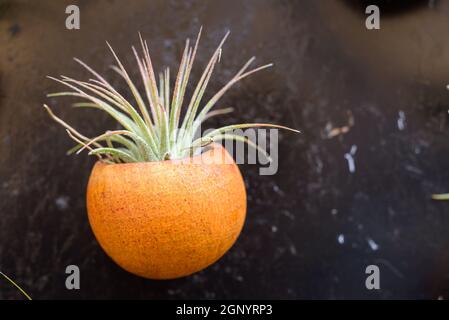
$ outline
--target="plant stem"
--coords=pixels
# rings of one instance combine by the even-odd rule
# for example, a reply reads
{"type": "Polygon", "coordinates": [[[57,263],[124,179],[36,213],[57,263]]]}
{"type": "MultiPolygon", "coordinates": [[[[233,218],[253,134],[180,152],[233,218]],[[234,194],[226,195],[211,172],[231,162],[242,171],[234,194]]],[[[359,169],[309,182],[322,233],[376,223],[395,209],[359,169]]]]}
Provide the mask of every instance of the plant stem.
{"type": "Polygon", "coordinates": [[[442,200],[444,201],[449,200],[449,193],[445,193],[447,194],[436,194],[432,195],[432,199],[435,200],[442,200]]]}
{"type": "Polygon", "coordinates": [[[6,275],[0,271],[0,274],[5,278],[19,290],[28,300],[32,300],[32,298],[17,284],[10,278],[6,275]]]}

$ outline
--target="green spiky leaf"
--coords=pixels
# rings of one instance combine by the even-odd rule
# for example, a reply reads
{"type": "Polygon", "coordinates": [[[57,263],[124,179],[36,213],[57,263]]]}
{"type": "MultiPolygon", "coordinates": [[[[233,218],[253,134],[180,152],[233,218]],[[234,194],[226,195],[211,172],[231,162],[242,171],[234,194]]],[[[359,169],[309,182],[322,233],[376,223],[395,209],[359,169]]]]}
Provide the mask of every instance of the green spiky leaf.
{"type": "Polygon", "coordinates": [[[256,72],[272,66],[272,63],[248,70],[254,60],[253,56],[208,102],[202,102],[206,90],[216,65],[220,60],[223,46],[230,32],[226,33],[205,68],[183,113],[181,112],[185,100],[185,96],[201,35],[201,28],[193,47],[186,41],[175,83],[171,93],[170,72],[168,67],[160,73],[157,82],[150,55],[148,44],[139,36],[142,53],[140,55],[133,46],[132,49],[144,89],[143,94],[138,91],[136,82],[132,80],[118,56],[109,43],[107,44],[117,64],[113,68],[125,82],[133,97],[133,101],[126,100],[109,82],[93,69],[79,59],[74,59],[96,78],[84,82],[64,76],[60,78],[48,77],[72,90],[49,94],[49,97],[72,96],[86,100],[72,104],[77,108],[94,108],[107,113],[122,126],[122,130],[108,131],[93,138],[86,137],[54,114],[48,106],[44,106],[51,118],[64,127],[68,135],[77,143],[67,154],[78,153],[87,149],[91,155],[95,155],[107,163],[113,163],[168,160],[188,157],[197,149],[201,150],[210,143],[222,140],[232,140],[244,142],[268,155],[250,140],[231,133],[236,129],[266,126],[300,132],[283,126],[262,123],[230,125],[212,131],[203,137],[196,139],[195,134],[203,122],[211,117],[228,113],[232,108],[211,110],[228,90],[238,82],[256,72]],[[180,114],[184,114],[183,120],[180,114]]]}

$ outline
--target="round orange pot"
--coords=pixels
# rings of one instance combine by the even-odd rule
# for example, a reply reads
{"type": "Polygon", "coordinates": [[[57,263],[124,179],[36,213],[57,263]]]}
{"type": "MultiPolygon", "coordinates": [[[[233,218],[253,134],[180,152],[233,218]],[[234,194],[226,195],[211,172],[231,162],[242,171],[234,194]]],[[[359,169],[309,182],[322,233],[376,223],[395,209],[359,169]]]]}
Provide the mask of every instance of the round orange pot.
{"type": "Polygon", "coordinates": [[[240,171],[232,158],[221,145],[214,145],[210,150],[198,156],[182,160],[117,164],[96,163],[90,176],[87,192],[87,205],[89,222],[98,241],[106,253],[119,265],[126,270],[137,275],[152,279],[171,279],[189,275],[203,269],[212,264],[227,252],[239,236],[245,220],[246,212],[246,191],[240,171]]]}

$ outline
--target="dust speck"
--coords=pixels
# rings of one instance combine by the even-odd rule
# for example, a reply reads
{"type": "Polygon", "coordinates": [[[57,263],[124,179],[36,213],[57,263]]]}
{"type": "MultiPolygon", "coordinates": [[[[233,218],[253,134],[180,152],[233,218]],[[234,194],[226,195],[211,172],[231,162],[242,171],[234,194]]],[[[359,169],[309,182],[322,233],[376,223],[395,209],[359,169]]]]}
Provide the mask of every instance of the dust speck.
{"type": "Polygon", "coordinates": [[[379,246],[373,239],[369,238],[368,237],[367,241],[372,251],[377,251],[379,248],[379,246]]]}
{"type": "Polygon", "coordinates": [[[339,234],[341,235],[338,235],[337,240],[339,244],[343,245],[345,242],[345,236],[343,234],[339,234]]]}
{"type": "Polygon", "coordinates": [[[290,253],[294,256],[298,255],[297,254],[297,251],[295,246],[294,245],[290,245],[289,248],[290,253]]]}
{"type": "Polygon", "coordinates": [[[55,203],[58,209],[62,211],[67,210],[69,206],[69,202],[70,198],[67,196],[60,196],[56,198],[55,203]]]}
{"type": "Polygon", "coordinates": [[[353,144],[349,152],[344,155],[344,157],[347,161],[348,163],[348,168],[350,173],[354,173],[356,170],[355,165],[355,161],[354,157],[357,151],[357,146],[353,144]]]}
{"type": "Polygon", "coordinates": [[[404,111],[401,110],[400,112],[399,110],[397,122],[397,126],[400,131],[404,130],[406,127],[406,119],[404,111]]]}

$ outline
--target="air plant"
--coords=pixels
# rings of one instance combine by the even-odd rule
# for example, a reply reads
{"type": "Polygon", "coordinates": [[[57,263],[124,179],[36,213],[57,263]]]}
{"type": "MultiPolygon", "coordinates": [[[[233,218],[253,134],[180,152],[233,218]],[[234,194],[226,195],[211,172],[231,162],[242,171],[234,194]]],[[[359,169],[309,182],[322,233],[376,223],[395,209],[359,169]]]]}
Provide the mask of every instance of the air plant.
{"type": "Polygon", "coordinates": [[[228,113],[230,109],[212,110],[221,97],[236,83],[258,71],[268,68],[271,64],[249,69],[255,58],[252,58],[207,102],[203,102],[203,97],[215,67],[220,60],[223,45],[230,32],[225,35],[206,66],[189,101],[184,97],[197,51],[201,33],[201,29],[193,47],[187,39],[173,89],[171,89],[170,72],[167,68],[156,78],[147,43],[140,37],[142,58],[134,47],[132,48],[143,83],[144,94],[140,93],[135,84],[112,48],[108,45],[117,63],[113,68],[126,82],[135,101],[128,101],[105,79],[82,61],[74,59],[95,77],[87,81],[80,81],[64,76],[52,79],[68,87],[70,91],[49,94],[50,97],[69,96],[85,99],[74,106],[99,109],[110,115],[121,125],[121,129],[108,131],[93,138],[86,137],[55,115],[48,106],[43,105],[52,118],[66,128],[67,134],[78,144],[68,152],[79,153],[85,150],[99,158],[92,170],[87,188],[87,207],[89,222],[98,241],[108,255],[123,268],[135,274],[152,279],[170,279],[192,274],[214,263],[233,245],[241,231],[246,217],[246,189],[240,170],[231,156],[217,141],[225,140],[242,141],[264,152],[253,142],[231,131],[238,129],[265,126],[297,131],[283,126],[261,123],[247,123],[224,126],[197,137],[201,124],[210,117],[228,113]],[[196,160],[214,159],[217,154],[225,163],[210,163],[196,160]],[[188,163],[183,159],[194,160],[188,163]]]}
{"type": "Polygon", "coordinates": [[[187,38],[173,90],[171,88],[169,67],[160,73],[157,80],[154,70],[147,42],[139,35],[142,54],[142,58],[133,45],[132,48],[144,87],[144,95],[141,94],[112,47],[107,43],[117,63],[112,69],[125,80],[133,96],[135,103],[126,99],[103,77],[82,61],[75,57],[75,61],[89,71],[95,78],[88,81],[81,81],[65,76],[60,79],[49,77],[72,90],[49,94],[48,97],[73,96],[86,100],[74,104],[75,107],[100,109],[115,119],[123,128],[119,130],[111,130],[90,139],[79,132],[55,115],[45,103],[44,107],[54,120],[66,128],[66,133],[78,144],[67,153],[78,153],[87,149],[90,155],[94,155],[106,163],[120,163],[158,161],[184,158],[200,153],[205,147],[214,142],[224,140],[234,140],[247,143],[266,155],[265,151],[246,138],[232,133],[236,129],[265,126],[297,131],[283,126],[266,123],[248,123],[225,126],[214,130],[201,137],[194,135],[205,120],[214,116],[225,114],[233,110],[229,108],[212,110],[221,97],[236,83],[257,72],[272,66],[268,64],[248,70],[255,58],[250,58],[228,83],[221,88],[208,102],[203,103],[202,99],[215,67],[220,60],[223,45],[229,34],[228,30],[206,66],[189,101],[183,118],[181,120],[181,110],[185,102],[185,94],[195,59],[201,34],[201,28],[193,47],[187,38]]]}

